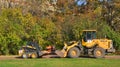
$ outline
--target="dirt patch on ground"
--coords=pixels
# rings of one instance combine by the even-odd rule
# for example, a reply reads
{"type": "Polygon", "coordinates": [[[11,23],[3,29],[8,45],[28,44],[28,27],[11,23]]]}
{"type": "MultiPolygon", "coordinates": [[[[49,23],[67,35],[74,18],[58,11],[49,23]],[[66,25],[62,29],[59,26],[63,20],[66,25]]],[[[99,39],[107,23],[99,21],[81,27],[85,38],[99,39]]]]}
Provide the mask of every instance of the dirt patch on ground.
{"type": "Polygon", "coordinates": [[[120,55],[115,55],[117,56],[105,56],[106,59],[120,59],[120,55]]]}
{"type": "MultiPolygon", "coordinates": [[[[18,57],[20,56],[15,55],[11,56],[0,56],[0,60],[20,60],[23,59],[18,57]]],[[[120,55],[116,55],[118,56],[105,56],[105,59],[120,59],[120,55]]],[[[61,58],[59,56],[55,55],[46,55],[41,58],[61,58]]],[[[79,57],[82,58],[87,58],[85,57],[79,57]]],[[[40,59],[39,57],[38,59],[40,59]]],[[[90,58],[90,57],[89,56],[89,58],[90,58]]]]}
{"type": "Polygon", "coordinates": [[[13,60],[18,59],[18,56],[16,55],[12,56],[0,56],[0,60],[13,60]]]}

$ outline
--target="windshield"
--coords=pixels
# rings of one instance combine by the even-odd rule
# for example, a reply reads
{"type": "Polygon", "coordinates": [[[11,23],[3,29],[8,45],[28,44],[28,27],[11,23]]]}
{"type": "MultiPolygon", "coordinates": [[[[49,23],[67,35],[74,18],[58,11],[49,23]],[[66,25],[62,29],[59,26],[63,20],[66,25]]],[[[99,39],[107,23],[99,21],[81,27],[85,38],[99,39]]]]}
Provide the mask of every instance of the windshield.
{"type": "Polygon", "coordinates": [[[96,38],[96,31],[84,31],[83,34],[84,41],[91,40],[96,38]]]}

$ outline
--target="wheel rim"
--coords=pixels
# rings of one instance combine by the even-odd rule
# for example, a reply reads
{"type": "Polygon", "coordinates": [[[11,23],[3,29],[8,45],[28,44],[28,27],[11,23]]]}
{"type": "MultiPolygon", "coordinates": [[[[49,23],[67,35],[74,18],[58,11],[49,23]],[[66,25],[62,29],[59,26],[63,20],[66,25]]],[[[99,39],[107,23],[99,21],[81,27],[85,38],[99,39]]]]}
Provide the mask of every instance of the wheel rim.
{"type": "Polygon", "coordinates": [[[103,55],[102,54],[102,53],[99,49],[97,52],[96,50],[96,55],[99,56],[103,55]]]}
{"type": "Polygon", "coordinates": [[[34,52],[31,56],[32,58],[36,58],[36,54],[34,52]]]}
{"type": "Polygon", "coordinates": [[[72,56],[76,56],[77,54],[78,53],[74,50],[71,52],[72,56]]]}
{"type": "Polygon", "coordinates": [[[27,58],[27,55],[25,54],[23,54],[23,58],[27,58]]]}

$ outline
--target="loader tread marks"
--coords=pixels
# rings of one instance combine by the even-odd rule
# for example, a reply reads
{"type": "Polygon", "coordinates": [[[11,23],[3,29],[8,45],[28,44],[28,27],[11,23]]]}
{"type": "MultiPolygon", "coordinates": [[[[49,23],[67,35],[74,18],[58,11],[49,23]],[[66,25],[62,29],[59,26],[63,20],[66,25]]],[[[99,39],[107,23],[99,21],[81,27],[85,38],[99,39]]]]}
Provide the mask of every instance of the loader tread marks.
{"type": "Polygon", "coordinates": [[[80,50],[76,47],[71,48],[68,52],[68,57],[71,58],[78,58],[80,55],[80,50]]]}
{"type": "Polygon", "coordinates": [[[105,49],[98,47],[94,49],[93,54],[95,58],[103,58],[105,55],[105,49]]]}

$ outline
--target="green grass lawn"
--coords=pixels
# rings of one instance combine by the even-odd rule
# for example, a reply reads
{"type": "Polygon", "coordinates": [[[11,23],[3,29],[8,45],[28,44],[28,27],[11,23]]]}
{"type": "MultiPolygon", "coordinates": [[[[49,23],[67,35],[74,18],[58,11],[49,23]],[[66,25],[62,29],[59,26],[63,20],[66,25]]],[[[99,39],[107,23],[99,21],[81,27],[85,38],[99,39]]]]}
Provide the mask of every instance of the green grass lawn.
{"type": "Polygon", "coordinates": [[[13,60],[0,60],[0,67],[119,67],[120,63],[120,59],[101,59],[87,58],[74,58],[76,59],[68,58],[56,58],[44,59],[38,58],[40,59],[27,59],[13,60]]]}

